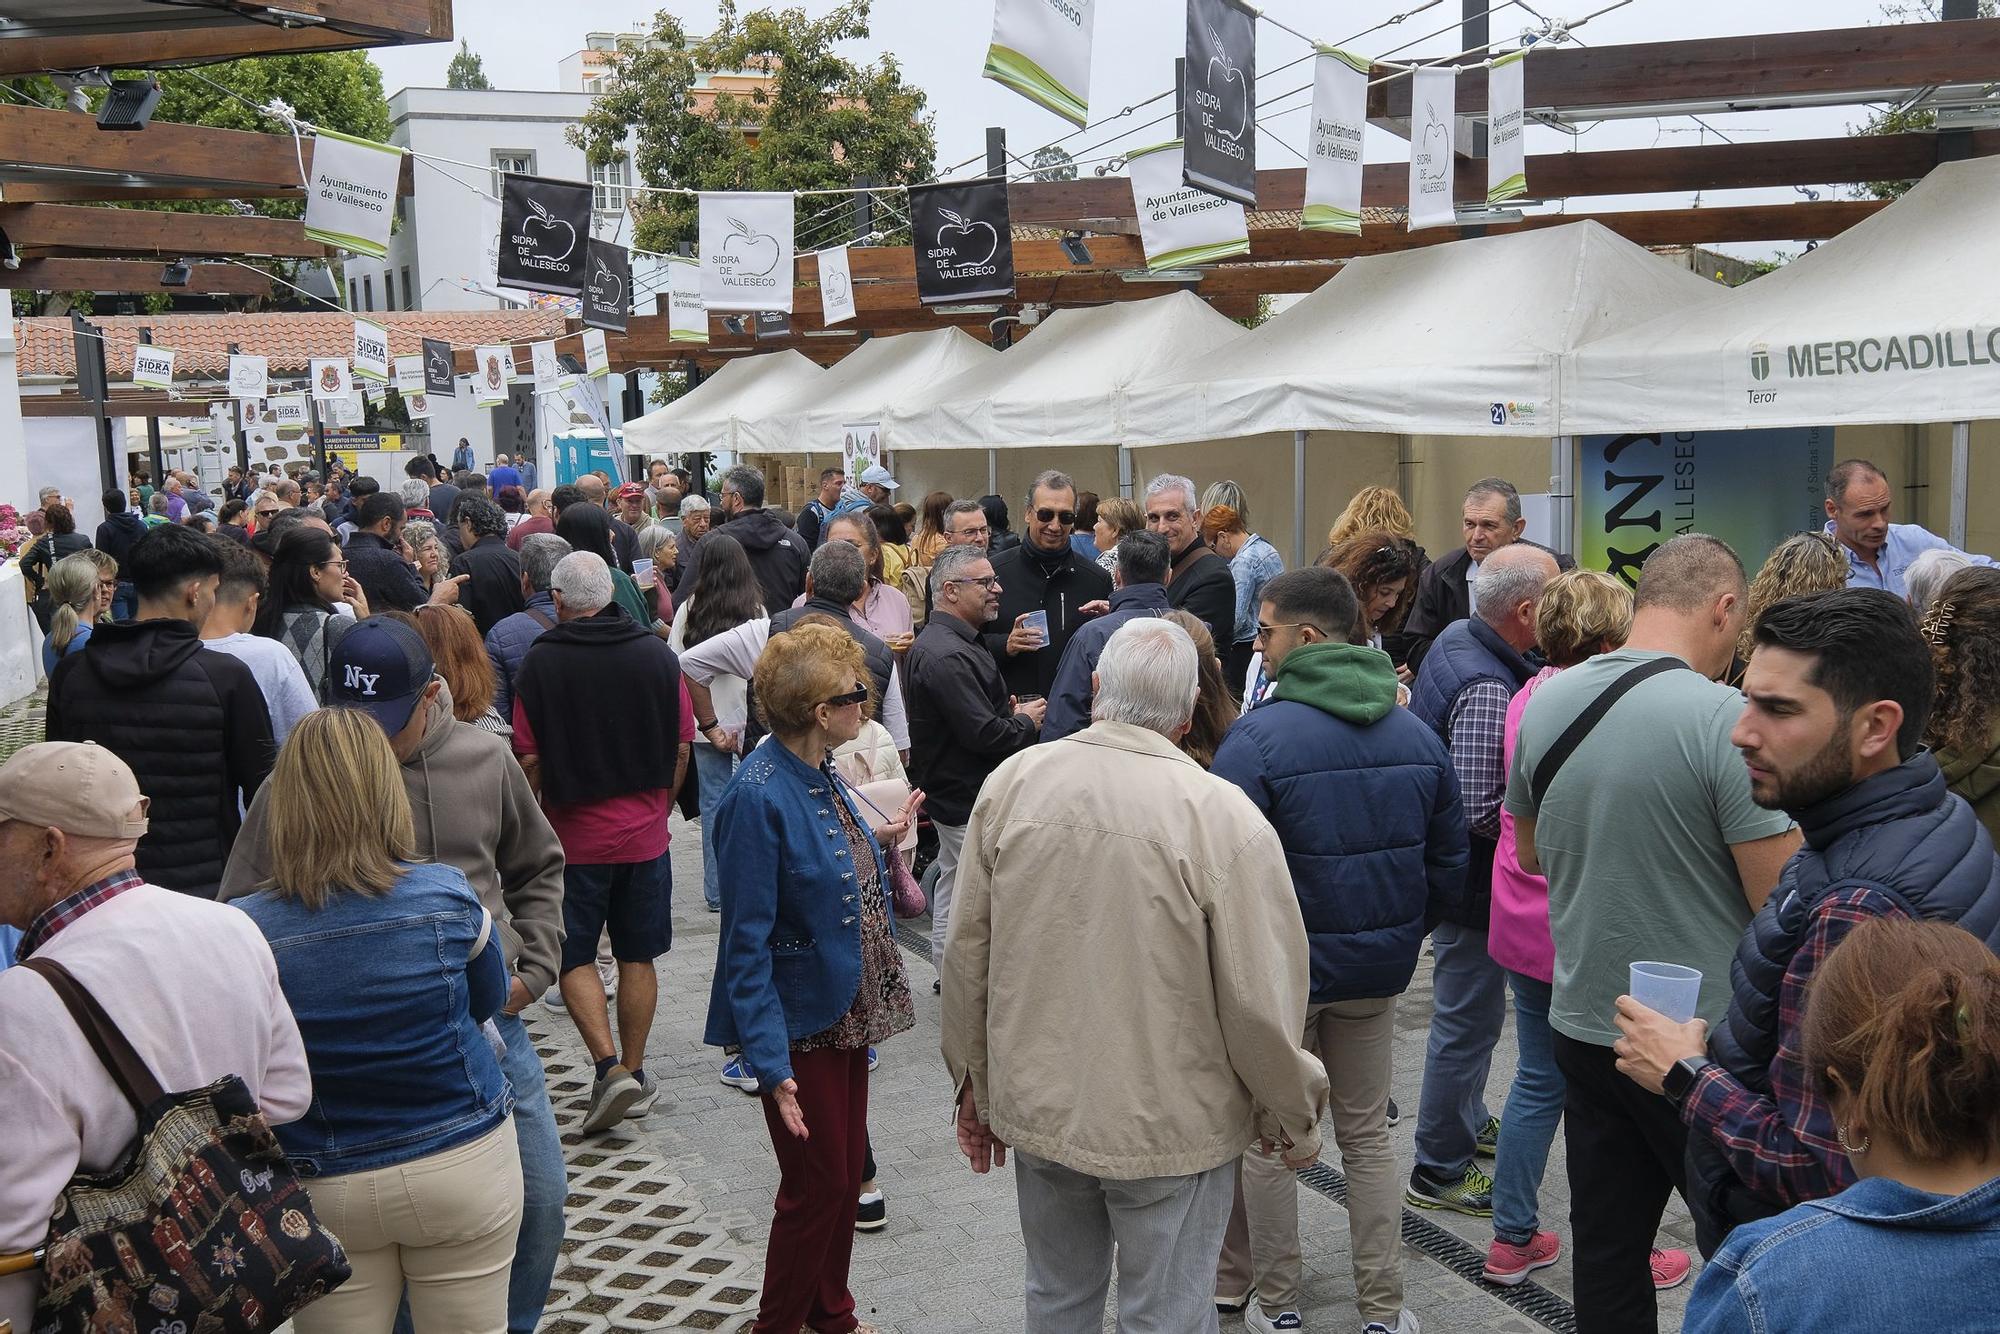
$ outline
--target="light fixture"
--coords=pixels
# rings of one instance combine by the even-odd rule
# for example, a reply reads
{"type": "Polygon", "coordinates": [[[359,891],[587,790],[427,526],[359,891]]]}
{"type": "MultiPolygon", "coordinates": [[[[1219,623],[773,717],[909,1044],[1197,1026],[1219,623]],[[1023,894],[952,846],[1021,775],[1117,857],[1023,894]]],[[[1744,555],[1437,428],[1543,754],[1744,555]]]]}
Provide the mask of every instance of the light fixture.
{"type": "Polygon", "coordinates": [[[171,262],[163,268],[159,284],[163,287],[187,287],[191,277],[191,265],[183,259],[171,262]]]}
{"type": "Polygon", "coordinates": [[[1048,309],[1037,303],[1024,303],[1020,309],[1019,322],[1023,327],[1035,327],[1040,323],[1048,309]]]}
{"type": "Polygon", "coordinates": [[[857,337],[859,331],[851,329],[821,329],[805,331],[802,336],[806,338],[852,338],[857,337]]]}
{"type": "Polygon", "coordinates": [[[108,94],[98,114],[97,125],[100,130],[121,131],[139,131],[146,128],[162,95],[162,88],[156,79],[115,79],[110,82],[108,94]]]}
{"type": "Polygon", "coordinates": [[[1060,241],[1061,248],[1072,266],[1088,266],[1094,262],[1081,233],[1064,234],[1060,241]]]}
{"type": "Polygon", "coordinates": [[[1522,222],[1526,216],[1520,209],[1511,208],[1461,207],[1454,212],[1454,224],[1461,226],[1477,226],[1502,225],[1522,222]]]}
{"type": "Polygon", "coordinates": [[[1177,283],[1200,282],[1206,274],[1200,269],[1164,269],[1160,270],[1120,270],[1118,276],[1128,283],[1158,282],[1163,283],[1177,283]]]}
{"type": "Polygon", "coordinates": [[[0,267],[9,270],[17,270],[20,266],[21,262],[17,251],[4,229],[0,229],[0,267]]]}
{"type": "Polygon", "coordinates": [[[997,304],[968,304],[964,305],[941,305],[930,307],[933,313],[941,315],[959,316],[992,315],[1000,313],[1003,308],[997,304]]]}

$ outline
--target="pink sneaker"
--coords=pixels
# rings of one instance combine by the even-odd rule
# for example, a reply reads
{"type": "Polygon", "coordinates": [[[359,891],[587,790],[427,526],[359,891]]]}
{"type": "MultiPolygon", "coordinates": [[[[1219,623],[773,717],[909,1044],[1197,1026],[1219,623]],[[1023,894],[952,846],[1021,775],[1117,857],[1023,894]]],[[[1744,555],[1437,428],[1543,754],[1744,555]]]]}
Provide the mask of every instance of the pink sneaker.
{"type": "Polygon", "coordinates": [[[1496,1238],[1492,1243],[1482,1271],[1482,1278],[1491,1283],[1512,1287],[1524,1282],[1532,1271],[1554,1265],[1561,1255],[1561,1243],[1555,1232],[1536,1232],[1528,1244],[1518,1246],[1496,1238]]]}
{"type": "Polygon", "coordinates": [[[1662,1291],[1674,1288],[1686,1281],[1692,1271],[1692,1261],[1687,1252],[1675,1249],[1654,1248],[1651,1253],[1650,1266],[1655,1288],[1662,1291]]]}

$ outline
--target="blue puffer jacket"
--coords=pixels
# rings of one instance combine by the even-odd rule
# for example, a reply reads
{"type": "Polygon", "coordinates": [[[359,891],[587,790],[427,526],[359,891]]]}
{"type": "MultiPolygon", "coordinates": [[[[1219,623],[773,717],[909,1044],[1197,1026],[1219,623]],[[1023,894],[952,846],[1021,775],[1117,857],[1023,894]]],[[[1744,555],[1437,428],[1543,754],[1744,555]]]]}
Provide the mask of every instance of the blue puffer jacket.
{"type": "Polygon", "coordinates": [[[1467,841],[1455,768],[1443,744],[1425,724],[1394,703],[1396,680],[1389,656],[1366,646],[1322,643],[1293,650],[1282,662],[1272,696],[1229,729],[1211,771],[1241,787],[1272,823],[1284,848],[1309,938],[1312,1004],[1396,996],[1408,988],[1429,925],[1459,907],[1465,888],[1467,841]]]}
{"type": "Polygon", "coordinates": [[[511,723],[513,694],[520,667],[528,651],[542,634],[554,626],[558,618],[551,592],[541,591],[528,598],[525,610],[509,614],[496,623],[485,637],[485,649],[495,677],[494,706],[502,718],[511,723]]]}

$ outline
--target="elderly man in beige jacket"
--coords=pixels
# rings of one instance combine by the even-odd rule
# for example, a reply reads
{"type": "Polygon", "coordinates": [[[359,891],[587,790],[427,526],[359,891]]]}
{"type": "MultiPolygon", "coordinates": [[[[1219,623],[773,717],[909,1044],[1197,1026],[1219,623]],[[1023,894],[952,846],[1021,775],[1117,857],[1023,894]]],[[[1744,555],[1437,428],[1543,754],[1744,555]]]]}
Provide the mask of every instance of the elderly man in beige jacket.
{"type": "Polygon", "coordinates": [[[1243,1145],[1258,1138],[1298,1169],[1316,1160],[1329,1085],[1320,1062],[1299,1048],[1309,982],[1306,935],[1278,837],[1238,788],[1207,774],[1175,746],[1190,724],[1197,685],[1197,653],[1185,632],[1168,621],[1141,618],[1108,639],[1094,676],[1093,724],[1082,733],[1011,756],[987,779],[970,817],[943,975],[943,1052],[959,1092],[958,1138],[976,1173],[1016,1155],[1017,1198],[1027,1256],[1026,1327],[1037,1334],[1099,1332],[1115,1244],[1119,1252],[1121,1329],[1215,1331],[1212,1281],[1243,1145]]]}

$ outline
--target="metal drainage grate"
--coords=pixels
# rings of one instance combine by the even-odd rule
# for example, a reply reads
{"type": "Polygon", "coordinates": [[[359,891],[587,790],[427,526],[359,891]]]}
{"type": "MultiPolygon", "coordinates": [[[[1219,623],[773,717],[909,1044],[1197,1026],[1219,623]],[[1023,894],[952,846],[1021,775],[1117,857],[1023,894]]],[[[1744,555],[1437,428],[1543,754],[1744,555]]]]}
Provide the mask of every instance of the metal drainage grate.
{"type": "Polygon", "coordinates": [[[45,691],[39,691],[0,710],[0,763],[25,746],[43,741],[45,728],[44,713],[46,698],[45,691]]]}
{"type": "MultiPolygon", "coordinates": [[[[1402,1210],[1401,1236],[1405,1242],[1476,1288],[1558,1334],[1575,1334],[1576,1320],[1574,1308],[1555,1293],[1530,1280],[1509,1288],[1488,1284],[1479,1278],[1486,1257],[1459,1237],[1409,1209],[1402,1210]]],[[[1342,1173],[1321,1161],[1297,1175],[1302,1183],[1345,1208],[1347,1204],[1347,1181],[1342,1173]]]]}

